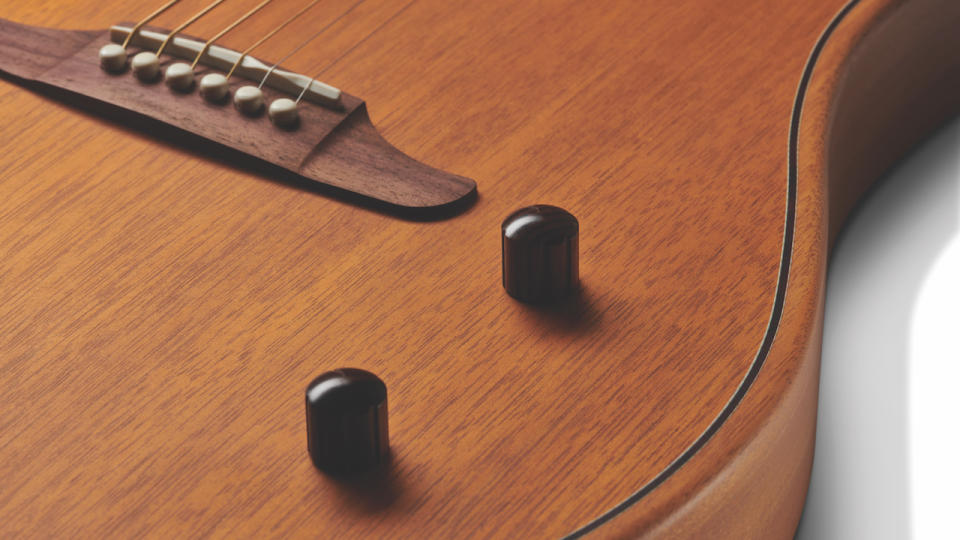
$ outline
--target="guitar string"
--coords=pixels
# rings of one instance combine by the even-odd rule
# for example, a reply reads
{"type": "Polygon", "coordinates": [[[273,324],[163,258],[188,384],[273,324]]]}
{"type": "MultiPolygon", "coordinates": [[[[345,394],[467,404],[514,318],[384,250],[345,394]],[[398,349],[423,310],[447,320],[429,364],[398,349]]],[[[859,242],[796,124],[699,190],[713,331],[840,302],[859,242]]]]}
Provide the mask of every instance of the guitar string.
{"type": "Polygon", "coordinates": [[[135,24],[123,42],[122,47],[126,49],[134,35],[137,34],[142,27],[160,15],[179,2],[181,0],[171,0],[169,2],[150,14],[139,22],[135,24]]]}
{"type": "Polygon", "coordinates": [[[165,48],[175,35],[183,30],[215,8],[227,0],[216,0],[213,2],[169,33],[164,40],[155,54],[159,57],[165,48]]]}
{"type": "Polygon", "coordinates": [[[191,65],[191,69],[195,68],[201,58],[209,49],[212,44],[219,39],[258,12],[274,0],[265,0],[215,35],[206,41],[191,65]]]}
{"type": "Polygon", "coordinates": [[[225,77],[229,80],[234,72],[246,56],[256,48],[268,40],[307,11],[322,0],[314,0],[292,16],[287,19],[242,52],[225,77]]]}
{"type": "MultiPolygon", "coordinates": [[[[359,0],[343,13],[312,35],[268,69],[257,88],[262,88],[265,83],[277,67],[322,34],[332,26],[350,13],[366,0],[359,0]]],[[[305,85],[304,92],[313,82],[312,80],[305,85]]]]}
{"type": "Polygon", "coordinates": [[[295,101],[297,105],[300,103],[308,88],[310,88],[315,81],[316,81],[316,77],[314,77],[304,85],[304,87],[298,95],[295,101]]]}
{"type": "Polygon", "coordinates": [[[410,0],[410,1],[365,37],[351,47],[332,62],[319,71],[303,89],[297,98],[295,103],[299,103],[303,97],[307,89],[325,72],[358,47],[381,28],[389,23],[414,4],[416,0],[410,0]]]}

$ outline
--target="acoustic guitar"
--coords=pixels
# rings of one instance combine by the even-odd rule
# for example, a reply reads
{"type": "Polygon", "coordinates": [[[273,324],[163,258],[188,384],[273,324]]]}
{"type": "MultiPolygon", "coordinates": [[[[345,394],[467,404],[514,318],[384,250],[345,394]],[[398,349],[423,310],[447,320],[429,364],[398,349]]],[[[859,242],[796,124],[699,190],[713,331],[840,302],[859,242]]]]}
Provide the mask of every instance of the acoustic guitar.
{"type": "MultiPolygon", "coordinates": [[[[813,454],[825,271],[831,241],[857,198],[902,154],[960,110],[960,4],[954,0],[507,1],[257,0],[37,0],[0,6],[0,382],[0,537],[622,538],[790,538],[802,512],[813,454]],[[383,433],[374,465],[348,474],[326,472],[308,438],[311,381],[325,373],[366,373],[387,389],[370,418],[383,433]],[[537,287],[562,266],[567,280],[537,299],[512,288],[504,221],[521,207],[565,221],[564,252],[518,282],[537,287]]],[[[535,258],[536,237],[511,256],[535,258]]]]}

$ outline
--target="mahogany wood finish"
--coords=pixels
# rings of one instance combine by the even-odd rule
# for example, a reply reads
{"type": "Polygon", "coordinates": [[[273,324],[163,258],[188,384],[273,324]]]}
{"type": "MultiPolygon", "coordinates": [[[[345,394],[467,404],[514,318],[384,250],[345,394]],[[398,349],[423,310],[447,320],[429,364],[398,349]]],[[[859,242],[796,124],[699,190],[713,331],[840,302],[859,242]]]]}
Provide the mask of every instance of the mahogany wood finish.
{"type": "MultiPolygon", "coordinates": [[[[90,102],[55,99],[0,81],[0,364],[0,536],[541,537],[589,534],[596,537],[790,538],[802,508],[812,458],[824,279],[829,239],[856,197],[899,154],[960,108],[960,5],[951,0],[770,1],[760,0],[477,2],[367,0],[286,67],[299,72],[322,70],[323,80],[365,96],[373,122],[391,144],[417,159],[479,180],[483,196],[461,214],[444,222],[409,222],[316,193],[170,136],[159,140],[91,113],[90,102]],[[378,374],[390,388],[390,468],[348,482],[316,473],[306,452],[302,388],[320,372],[352,365],[378,374]],[[510,299],[500,284],[500,223],[512,210],[536,202],[566,207],[579,220],[581,294],[560,305],[536,308],[510,299]]],[[[35,26],[101,28],[151,10],[150,0],[40,1],[0,7],[0,16],[35,26]]],[[[279,58],[318,22],[314,18],[267,45],[259,57],[279,58]]],[[[201,20],[191,33],[211,36],[242,2],[226,2],[219,22],[201,20]]],[[[289,12],[289,5],[250,22],[246,35],[259,35],[289,12]]],[[[187,1],[156,24],[171,27],[197,6],[187,1]]],[[[54,65],[56,57],[32,50],[17,63],[54,65]]],[[[332,19],[357,0],[328,0],[323,11],[332,19]]],[[[243,32],[224,41],[242,50],[243,32]]]]}

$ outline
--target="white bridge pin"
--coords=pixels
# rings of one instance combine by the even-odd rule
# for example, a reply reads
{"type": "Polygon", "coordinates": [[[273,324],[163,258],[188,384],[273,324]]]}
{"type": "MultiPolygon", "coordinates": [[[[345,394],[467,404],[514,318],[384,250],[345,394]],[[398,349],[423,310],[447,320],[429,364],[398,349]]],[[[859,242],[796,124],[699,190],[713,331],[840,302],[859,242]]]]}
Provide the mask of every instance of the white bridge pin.
{"type": "Polygon", "coordinates": [[[290,129],[296,126],[299,119],[296,102],[287,98],[280,98],[273,101],[270,105],[268,110],[268,114],[272,122],[279,127],[285,129],[290,129]]]}
{"type": "Polygon", "coordinates": [[[219,102],[226,96],[229,90],[228,80],[224,75],[217,73],[209,73],[202,78],[199,85],[200,94],[208,101],[213,102],[219,102]]]}
{"type": "Polygon", "coordinates": [[[139,53],[132,58],[131,62],[131,66],[136,77],[142,81],[147,82],[151,82],[155,80],[159,72],[159,59],[155,53],[145,51],[139,53]]]}
{"type": "Polygon", "coordinates": [[[121,72],[126,68],[127,58],[126,49],[119,44],[112,43],[102,46],[99,52],[99,59],[101,67],[106,71],[113,73],[117,73],[121,72]]]}
{"type": "Polygon", "coordinates": [[[182,62],[178,62],[168,66],[165,72],[164,79],[165,84],[170,88],[176,91],[185,92],[191,90],[194,84],[194,72],[192,67],[188,64],[182,62]]]}
{"type": "Polygon", "coordinates": [[[249,116],[253,116],[259,114],[263,107],[264,101],[262,91],[257,87],[248,85],[238,88],[234,95],[234,103],[241,112],[249,116]]]}

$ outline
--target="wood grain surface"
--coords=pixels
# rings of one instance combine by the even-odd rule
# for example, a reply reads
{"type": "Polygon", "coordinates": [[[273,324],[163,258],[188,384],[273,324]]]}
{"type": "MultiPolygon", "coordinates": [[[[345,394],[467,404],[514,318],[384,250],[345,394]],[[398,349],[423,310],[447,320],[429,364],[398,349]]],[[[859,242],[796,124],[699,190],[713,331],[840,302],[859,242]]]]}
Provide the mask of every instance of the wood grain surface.
{"type": "MultiPolygon", "coordinates": [[[[0,85],[0,382],[0,536],[432,537],[555,537],[585,531],[599,537],[790,538],[802,507],[812,457],[824,275],[830,226],[892,158],[960,108],[957,32],[960,7],[950,0],[862,0],[846,6],[841,0],[803,2],[750,0],[486,2],[331,0],[257,54],[280,59],[304,34],[356,6],[286,66],[365,97],[372,122],[389,143],[417,160],[476,179],[482,190],[475,205],[448,221],[413,222],[309,190],[180,139],[101,115],[90,103],[28,91],[8,80],[0,85]],[[306,453],[302,390],[317,373],[346,365],[376,372],[390,388],[391,467],[348,482],[315,472],[306,453]],[[500,287],[500,221],[515,209],[535,202],[565,207],[579,219],[582,294],[561,305],[539,309],[511,300],[500,287]],[[617,507],[653,481],[638,502],[617,507]],[[729,409],[750,372],[750,386],[729,409]]],[[[152,1],[40,1],[0,7],[0,18],[54,28],[101,28],[151,11],[152,1]]],[[[239,50],[301,4],[278,0],[223,43],[239,50]]],[[[209,36],[252,5],[235,0],[189,30],[209,36]]],[[[186,0],[155,24],[173,27],[203,2],[186,0]]]]}

